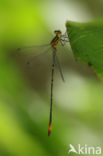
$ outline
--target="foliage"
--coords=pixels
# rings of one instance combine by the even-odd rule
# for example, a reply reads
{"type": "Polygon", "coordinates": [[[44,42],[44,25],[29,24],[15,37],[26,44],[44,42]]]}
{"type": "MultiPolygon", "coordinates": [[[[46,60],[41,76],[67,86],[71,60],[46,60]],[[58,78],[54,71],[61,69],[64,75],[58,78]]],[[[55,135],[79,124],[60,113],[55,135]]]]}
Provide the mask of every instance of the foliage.
{"type": "Polygon", "coordinates": [[[103,20],[99,20],[101,21],[97,21],[88,23],[80,23],[68,21],[66,25],[68,34],[70,41],[70,43],[74,53],[74,56],[77,60],[78,58],[82,60],[94,69],[94,70],[101,79],[103,79],[103,20]]]}

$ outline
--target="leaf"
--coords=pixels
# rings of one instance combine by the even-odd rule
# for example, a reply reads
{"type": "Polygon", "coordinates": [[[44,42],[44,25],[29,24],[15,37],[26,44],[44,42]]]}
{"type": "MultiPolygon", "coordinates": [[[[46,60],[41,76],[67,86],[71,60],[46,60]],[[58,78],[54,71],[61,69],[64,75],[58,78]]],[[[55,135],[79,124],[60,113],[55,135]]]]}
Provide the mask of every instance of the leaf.
{"type": "Polygon", "coordinates": [[[92,68],[101,79],[103,80],[103,20],[97,20],[99,21],[95,21],[88,23],[79,23],[75,22],[67,21],[66,25],[71,47],[73,51],[75,58],[78,59],[78,58],[85,62],[86,63],[90,66],[92,67],[92,68]]]}

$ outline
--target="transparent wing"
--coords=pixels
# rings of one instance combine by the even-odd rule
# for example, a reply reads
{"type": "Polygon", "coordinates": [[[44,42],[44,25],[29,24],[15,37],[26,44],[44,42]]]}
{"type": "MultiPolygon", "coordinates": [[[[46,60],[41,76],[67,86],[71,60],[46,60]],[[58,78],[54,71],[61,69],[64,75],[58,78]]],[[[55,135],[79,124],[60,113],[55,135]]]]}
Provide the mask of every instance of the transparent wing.
{"type": "Polygon", "coordinates": [[[12,56],[12,60],[13,58],[14,63],[17,67],[20,72],[24,77],[24,78],[31,87],[39,90],[40,88],[40,91],[45,88],[51,69],[51,62],[52,62],[51,58],[52,52],[52,48],[50,44],[46,45],[38,46],[27,47],[19,48],[14,51],[13,50],[12,56]]]}
{"type": "Polygon", "coordinates": [[[46,52],[50,49],[51,45],[49,44],[45,44],[47,45],[33,46],[27,47],[17,48],[16,53],[16,55],[26,56],[30,58],[34,58],[35,56],[39,56],[41,54],[46,52]]]}
{"type": "Polygon", "coordinates": [[[39,56],[40,55],[41,55],[47,52],[51,49],[51,45],[50,44],[47,44],[38,46],[33,46],[27,47],[17,48],[16,52],[16,56],[19,57],[24,57],[27,63],[29,63],[39,56]]]}
{"type": "Polygon", "coordinates": [[[36,45],[23,47],[21,48],[17,48],[18,52],[20,50],[28,49],[31,49],[41,47],[45,47],[51,45],[49,44],[45,44],[43,45],[36,45]]]}
{"type": "Polygon", "coordinates": [[[59,62],[59,60],[56,54],[55,53],[56,58],[55,56],[56,60],[56,63],[60,73],[61,77],[63,81],[64,82],[65,82],[64,77],[62,71],[61,66],[59,62]]]}

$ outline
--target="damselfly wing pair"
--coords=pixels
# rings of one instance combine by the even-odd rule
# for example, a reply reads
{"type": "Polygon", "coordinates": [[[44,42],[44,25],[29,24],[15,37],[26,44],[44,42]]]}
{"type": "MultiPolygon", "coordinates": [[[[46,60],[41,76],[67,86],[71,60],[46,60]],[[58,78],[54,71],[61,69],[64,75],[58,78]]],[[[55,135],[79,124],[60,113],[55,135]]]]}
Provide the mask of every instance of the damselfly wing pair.
{"type": "MultiPolygon", "coordinates": [[[[46,45],[42,45],[41,47],[47,47],[47,49],[42,52],[45,53],[49,51],[50,49],[52,52],[52,63],[51,67],[52,65],[51,74],[51,88],[50,93],[51,91],[50,96],[50,114],[49,123],[48,132],[48,136],[50,136],[52,129],[52,112],[53,96],[53,86],[54,76],[54,72],[55,66],[57,66],[60,73],[61,78],[63,81],[64,83],[64,77],[62,71],[61,66],[59,62],[59,60],[57,56],[57,47],[60,42],[63,47],[67,41],[68,43],[68,38],[67,33],[62,34],[61,30],[56,30],[55,32],[54,30],[55,36],[50,43],[46,45]]],[[[28,52],[28,56],[29,55],[29,51],[30,51],[34,52],[33,51],[36,46],[32,46],[28,47],[18,48],[17,51],[21,53],[23,52],[25,56],[26,55],[25,51],[28,52]]],[[[36,57],[35,55],[32,57],[36,57]]],[[[39,55],[38,53],[37,56],[39,55]]],[[[38,46],[37,47],[38,49],[38,46]]]]}

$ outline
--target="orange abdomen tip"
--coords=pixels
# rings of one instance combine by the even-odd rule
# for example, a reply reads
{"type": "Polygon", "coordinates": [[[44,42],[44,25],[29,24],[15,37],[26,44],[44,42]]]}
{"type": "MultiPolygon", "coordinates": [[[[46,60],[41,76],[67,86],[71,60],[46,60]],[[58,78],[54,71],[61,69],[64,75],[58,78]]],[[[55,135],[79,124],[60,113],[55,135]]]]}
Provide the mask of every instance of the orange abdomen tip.
{"type": "Polygon", "coordinates": [[[50,136],[52,130],[52,126],[50,122],[48,130],[48,136],[50,136]]]}

